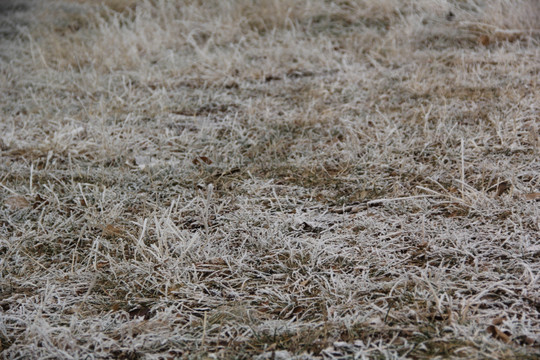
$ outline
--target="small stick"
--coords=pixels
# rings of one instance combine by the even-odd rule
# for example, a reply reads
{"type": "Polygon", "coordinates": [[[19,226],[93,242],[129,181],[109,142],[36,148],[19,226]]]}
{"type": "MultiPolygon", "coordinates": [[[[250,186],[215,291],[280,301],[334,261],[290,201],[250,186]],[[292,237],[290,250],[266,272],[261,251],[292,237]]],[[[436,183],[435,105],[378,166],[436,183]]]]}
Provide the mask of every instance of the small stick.
{"type": "Polygon", "coordinates": [[[464,195],[465,185],[465,180],[464,161],[464,141],[462,137],[461,142],[461,192],[462,198],[464,201],[465,193],[464,195]]]}
{"type": "Polygon", "coordinates": [[[30,195],[33,195],[33,163],[31,164],[30,173],[30,195]]]}
{"type": "Polygon", "coordinates": [[[400,197],[396,198],[378,199],[367,202],[368,207],[369,206],[374,205],[386,202],[398,201],[414,199],[419,198],[434,197],[434,195],[415,195],[417,196],[400,197]]]}
{"type": "Polygon", "coordinates": [[[206,335],[207,319],[207,312],[204,312],[203,327],[203,333],[202,337],[201,344],[204,345],[206,339],[206,335]]]}

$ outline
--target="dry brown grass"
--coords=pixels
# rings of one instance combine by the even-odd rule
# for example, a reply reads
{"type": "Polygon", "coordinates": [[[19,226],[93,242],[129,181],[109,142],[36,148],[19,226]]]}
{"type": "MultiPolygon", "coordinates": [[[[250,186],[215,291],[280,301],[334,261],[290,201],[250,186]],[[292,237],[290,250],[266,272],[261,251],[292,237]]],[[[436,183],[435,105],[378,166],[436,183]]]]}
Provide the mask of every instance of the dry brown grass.
{"type": "Polygon", "coordinates": [[[540,338],[540,216],[538,203],[540,189],[539,134],[540,8],[536,0],[307,1],[251,0],[225,1],[29,0],[0,6],[0,319],[0,349],[4,358],[194,358],[324,359],[405,358],[538,358],[540,338]]]}

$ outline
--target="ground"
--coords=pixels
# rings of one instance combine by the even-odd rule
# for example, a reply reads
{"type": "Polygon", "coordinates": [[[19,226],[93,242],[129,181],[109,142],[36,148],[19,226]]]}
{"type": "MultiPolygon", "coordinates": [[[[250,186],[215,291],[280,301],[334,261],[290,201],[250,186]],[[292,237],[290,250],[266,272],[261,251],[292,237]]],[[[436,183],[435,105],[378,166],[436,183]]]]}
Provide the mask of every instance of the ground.
{"type": "Polygon", "coordinates": [[[21,0],[1,3],[0,10],[0,350],[3,358],[236,359],[325,359],[540,358],[540,110],[540,3],[534,0],[335,0],[142,1],[130,0],[21,0]]]}

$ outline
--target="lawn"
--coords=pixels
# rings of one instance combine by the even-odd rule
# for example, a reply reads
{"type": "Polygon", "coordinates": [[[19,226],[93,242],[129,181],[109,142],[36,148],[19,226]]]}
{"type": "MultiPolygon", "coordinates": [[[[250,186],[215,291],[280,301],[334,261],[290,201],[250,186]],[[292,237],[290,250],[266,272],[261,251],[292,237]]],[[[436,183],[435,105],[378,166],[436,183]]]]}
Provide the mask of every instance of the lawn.
{"type": "Polygon", "coordinates": [[[540,4],[535,0],[207,0],[13,0],[0,3],[0,353],[4,359],[185,359],[528,359],[540,358],[540,4]]]}

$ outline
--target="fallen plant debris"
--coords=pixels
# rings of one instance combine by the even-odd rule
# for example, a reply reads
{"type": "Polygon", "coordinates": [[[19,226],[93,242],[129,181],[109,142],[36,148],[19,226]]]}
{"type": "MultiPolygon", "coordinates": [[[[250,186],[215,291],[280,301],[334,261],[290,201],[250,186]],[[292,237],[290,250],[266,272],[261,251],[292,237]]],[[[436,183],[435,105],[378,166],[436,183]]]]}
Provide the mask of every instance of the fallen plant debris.
{"type": "Polygon", "coordinates": [[[540,193],[527,193],[529,194],[524,194],[523,198],[524,197],[527,200],[531,201],[532,200],[540,200],[540,193]]]}
{"type": "Polygon", "coordinates": [[[491,325],[487,327],[487,332],[496,339],[504,342],[505,343],[510,343],[511,341],[511,334],[501,331],[498,327],[494,325],[491,325]]]}
{"type": "Polygon", "coordinates": [[[29,208],[31,207],[31,203],[26,199],[26,197],[19,195],[13,195],[6,198],[5,203],[10,209],[14,210],[18,210],[22,209],[29,208]]]}
{"type": "Polygon", "coordinates": [[[0,2],[0,352],[2,358],[231,359],[531,359],[540,357],[539,208],[540,191],[539,106],[540,1],[532,0],[335,0],[229,0],[189,1],[159,0],[15,0],[0,2]]]}

